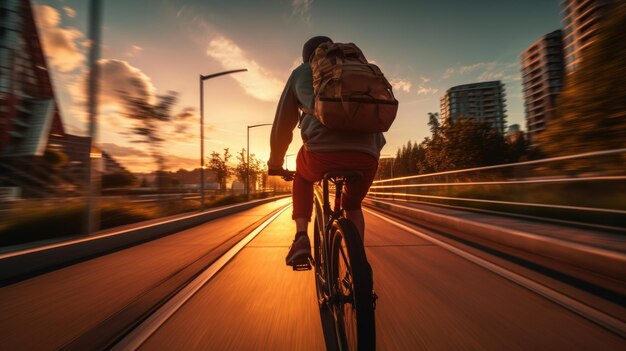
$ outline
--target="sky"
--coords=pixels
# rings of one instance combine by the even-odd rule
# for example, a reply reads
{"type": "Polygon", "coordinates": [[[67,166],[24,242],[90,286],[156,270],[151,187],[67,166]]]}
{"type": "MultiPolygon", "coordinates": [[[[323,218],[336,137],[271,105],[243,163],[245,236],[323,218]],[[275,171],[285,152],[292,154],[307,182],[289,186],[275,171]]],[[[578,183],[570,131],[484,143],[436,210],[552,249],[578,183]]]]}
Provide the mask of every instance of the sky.
{"type": "MultiPolygon", "coordinates": [[[[385,135],[387,140],[382,155],[394,155],[397,149],[409,140],[419,142],[429,135],[427,112],[439,112],[439,98],[452,86],[481,81],[500,80],[506,85],[507,125],[518,124],[525,130],[519,54],[542,36],[561,27],[559,0],[439,0],[380,1],[348,0],[337,1],[325,0],[211,0],[103,0],[100,109],[98,116],[98,143],[131,171],[142,172],[155,169],[144,144],[132,143],[131,122],[122,115],[121,90],[132,93],[136,88],[152,97],[170,91],[178,91],[179,99],[174,112],[186,112],[187,117],[176,125],[164,125],[166,165],[171,170],[196,168],[200,165],[199,116],[199,75],[246,67],[249,71],[220,77],[204,82],[205,120],[205,156],[228,147],[233,154],[246,146],[246,125],[272,123],[279,96],[292,69],[301,63],[302,44],[312,36],[325,34],[337,42],[353,42],[361,48],[369,61],[378,64],[394,87],[394,92],[400,103],[396,122],[385,135]],[[138,86],[129,86],[129,79],[139,82],[138,86]]],[[[85,135],[87,129],[84,86],[87,57],[87,0],[37,0],[32,3],[67,133],[85,135]]],[[[265,162],[269,156],[269,126],[250,130],[250,151],[265,162]]],[[[295,154],[302,145],[297,128],[288,154],[295,154]]],[[[295,168],[294,157],[289,157],[287,167],[295,168]]]]}

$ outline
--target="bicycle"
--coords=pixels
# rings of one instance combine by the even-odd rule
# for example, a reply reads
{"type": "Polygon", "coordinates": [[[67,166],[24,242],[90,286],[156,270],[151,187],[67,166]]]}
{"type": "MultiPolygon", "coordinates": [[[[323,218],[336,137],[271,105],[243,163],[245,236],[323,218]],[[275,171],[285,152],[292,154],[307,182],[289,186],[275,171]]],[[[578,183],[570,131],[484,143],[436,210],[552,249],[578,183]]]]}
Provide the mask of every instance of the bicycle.
{"type": "MultiPolygon", "coordinates": [[[[328,309],[332,315],[337,345],[340,350],[375,350],[375,318],[374,313],[377,297],[373,290],[373,280],[372,271],[367,259],[363,243],[357,229],[352,222],[345,217],[345,212],[341,205],[341,196],[346,183],[363,175],[359,172],[351,171],[337,171],[326,173],[321,181],[314,186],[314,204],[315,218],[314,225],[313,256],[307,261],[293,266],[293,270],[309,270],[314,266],[318,302],[320,309],[328,309]],[[330,206],[330,183],[335,185],[334,207],[330,206]]],[[[285,180],[292,181],[295,172],[282,170],[269,175],[281,175],[285,180]]]]}

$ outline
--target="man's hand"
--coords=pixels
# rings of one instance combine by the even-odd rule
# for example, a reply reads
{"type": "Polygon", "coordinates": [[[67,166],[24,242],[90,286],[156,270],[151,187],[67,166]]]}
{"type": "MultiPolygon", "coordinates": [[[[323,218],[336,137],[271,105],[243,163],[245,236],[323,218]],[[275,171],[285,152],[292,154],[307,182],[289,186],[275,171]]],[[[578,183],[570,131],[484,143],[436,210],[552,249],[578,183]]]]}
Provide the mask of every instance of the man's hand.
{"type": "Polygon", "coordinates": [[[285,172],[285,170],[281,167],[279,168],[268,168],[268,175],[271,176],[282,176],[285,172]]]}
{"type": "Polygon", "coordinates": [[[271,176],[280,176],[286,181],[292,181],[295,173],[294,171],[285,170],[281,167],[282,168],[268,168],[268,175],[271,176]]]}

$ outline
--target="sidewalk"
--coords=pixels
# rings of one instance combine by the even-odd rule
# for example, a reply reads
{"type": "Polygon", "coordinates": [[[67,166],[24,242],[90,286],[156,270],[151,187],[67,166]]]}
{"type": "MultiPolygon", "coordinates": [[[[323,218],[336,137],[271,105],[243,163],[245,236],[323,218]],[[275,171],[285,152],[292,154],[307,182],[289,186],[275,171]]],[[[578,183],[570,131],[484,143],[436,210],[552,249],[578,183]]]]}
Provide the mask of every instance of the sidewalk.
{"type": "Polygon", "coordinates": [[[367,198],[364,203],[410,217],[418,222],[423,221],[457,230],[470,235],[532,253],[566,262],[587,270],[621,280],[626,282],[626,232],[622,236],[618,233],[550,223],[520,218],[510,217],[478,212],[467,211],[444,207],[398,201],[367,198]]]}

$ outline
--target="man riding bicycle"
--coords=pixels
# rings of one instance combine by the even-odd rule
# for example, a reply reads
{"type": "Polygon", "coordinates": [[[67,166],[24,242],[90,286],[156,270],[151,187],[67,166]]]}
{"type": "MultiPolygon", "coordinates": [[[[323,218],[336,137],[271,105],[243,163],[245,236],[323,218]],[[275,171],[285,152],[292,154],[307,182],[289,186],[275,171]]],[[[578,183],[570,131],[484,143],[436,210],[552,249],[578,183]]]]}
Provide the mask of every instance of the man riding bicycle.
{"type": "Polygon", "coordinates": [[[350,182],[346,185],[342,199],[342,205],[346,212],[347,218],[354,223],[363,240],[365,227],[361,204],[376,174],[380,152],[386,141],[382,133],[356,133],[330,129],[325,126],[310,112],[314,110],[314,93],[311,61],[316,48],[324,43],[333,43],[329,37],[317,36],[308,40],[304,45],[302,55],[304,62],[291,73],[280,99],[273,124],[270,141],[271,151],[268,163],[269,174],[281,174],[283,161],[289,145],[292,141],[294,128],[299,124],[303,145],[297,155],[293,189],[293,218],[296,224],[296,234],[286,258],[287,265],[291,265],[311,256],[311,252],[307,229],[312,216],[313,200],[313,184],[322,179],[325,173],[340,170],[349,170],[362,172],[363,176],[350,182]]]}

